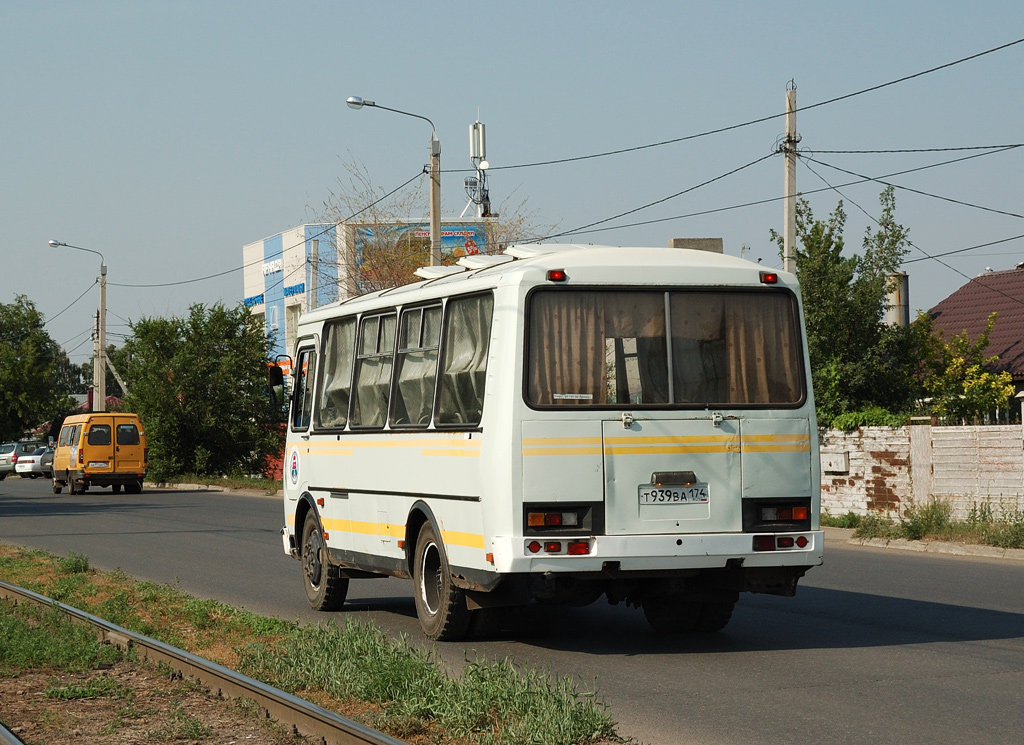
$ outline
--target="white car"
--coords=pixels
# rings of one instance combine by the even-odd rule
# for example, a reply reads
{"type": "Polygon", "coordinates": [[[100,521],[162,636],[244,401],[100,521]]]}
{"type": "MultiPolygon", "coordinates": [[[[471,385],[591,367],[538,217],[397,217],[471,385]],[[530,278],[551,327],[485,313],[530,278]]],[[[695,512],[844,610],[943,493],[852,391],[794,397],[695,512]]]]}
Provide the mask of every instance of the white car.
{"type": "Polygon", "coordinates": [[[49,450],[45,447],[38,447],[30,453],[19,455],[15,464],[15,471],[21,478],[38,478],[46,473],[43,467],[43,457],[49,450]]]}

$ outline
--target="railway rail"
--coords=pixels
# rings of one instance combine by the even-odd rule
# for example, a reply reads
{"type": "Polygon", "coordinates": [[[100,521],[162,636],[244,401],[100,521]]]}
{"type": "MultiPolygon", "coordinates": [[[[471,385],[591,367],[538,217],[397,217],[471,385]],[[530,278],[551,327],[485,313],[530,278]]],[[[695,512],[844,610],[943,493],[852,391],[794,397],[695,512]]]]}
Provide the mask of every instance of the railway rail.
{"type": "MultiPolygon", "coordinates": [[[[267,715],[281,723],[292,726],[297,733],[325,745],[405,745],[401,741],[210,661],[107,622],[102,619],[23,588],[0,581],[0,596],[16,603],[31,603],[47,607],[56,607],[73,621],[91,625],[103,641],[124,649],[134,649],[139,658],[157,663],[163,662],[182,675],[196,679],[220,696],[226,698],[248,698],[257,703],[267,715]]],[[[0,724],[0,745],[20,745],[21,741],[0,724]]]]}

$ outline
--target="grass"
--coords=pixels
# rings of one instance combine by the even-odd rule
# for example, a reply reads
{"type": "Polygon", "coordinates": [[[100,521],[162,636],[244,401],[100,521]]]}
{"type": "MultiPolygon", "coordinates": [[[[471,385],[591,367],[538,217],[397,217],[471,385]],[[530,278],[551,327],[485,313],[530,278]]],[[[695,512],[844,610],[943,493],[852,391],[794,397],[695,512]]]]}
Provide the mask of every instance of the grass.
{"type": "Polygon", "coordinates": [[[229,476],[215,477],[190,474],[183,474],[159,479],[158,483],[171,485],[184,484],[195,484],[210,487],[261,491],[270,494],[276,494],[281,488],[281,480],[242,476],[229,476]]]}
{"type": "MultiPolygon", "coordinates": [[[[64,557],[0,545],[0,579],[51,597],[129,629],[202,656],[300,696],[406,741],[461,745],[575,745],[614,738],[613,721],[607,705],[593,692],[581,689],[571,677],[557,678],[545,671],[524,668],[507,659],[497,662],[469,660],[459,675],[449,673],[432,650],[411,646],[405,638],[392,639],[374,624],[353,622],[312,627],[257,615],[213,601],[194,598],[172,586],[136,581],[121,572],[99,572],[89,567],[87,558],[79,555],[64,557]]],[[[41,668],[88,670],[112,664],[121,653],[97,642],[91,630],[73,625],[56,609],[32,611],[28,605],[0,604],[0,676],[41,668]]],[[[152,739],[198,738],[201,725],[180,710],[163,728],[150,732],[152,739]]],[[[117,696],[116,691],[101,692],[103,682],[89,682],[54,689],[54,697],[117,696]]]]}
{"type": "Polygon", "coordinates": [[[1024,549],[1024,509],[1009,510],[999,513],[987,504],[973,506],[966,519],[956,519],[950,502],[933,498],[922,504],[910,504],[900,512],[892,513],[874,512],[864,516],[850,512],[841,516],[822,515],[822,525],[830,527],[853,528],[855,537],[870,538],[899,538],[911,540],[933,540],[954,541],[1005,548],[1024,549]]]}

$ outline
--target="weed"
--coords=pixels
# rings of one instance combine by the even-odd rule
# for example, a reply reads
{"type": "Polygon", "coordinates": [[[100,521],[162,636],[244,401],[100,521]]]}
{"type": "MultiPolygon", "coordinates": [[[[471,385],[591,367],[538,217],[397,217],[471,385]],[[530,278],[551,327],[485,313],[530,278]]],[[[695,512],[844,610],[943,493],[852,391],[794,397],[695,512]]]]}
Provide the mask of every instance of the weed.
{"type": "Polygon", "coordinates": [[[112,678],[106,676],[90,677],[84,684],[69,684],[62,686],[51,686],[45,692],[44,697],[48,698],[64,700],[91,699],[104,697],[108,698],[123,699],[131,698],[133,693],[130,689],[122,685],[112,678]]]}
{"type": "Polygon", "coordinates": [[[72,623],[65,614],[55,607],[42,609],[35,607],[12,604],[4,600],[0,605],[0,672],[11,673],[34,668],[49,668],[72,671],[82,671],[112,664],[122,657],[115,647],[101,644],[94,633],[86,626],[72,623]]]}
{"type": "Polygon", "coordinates": [[[952,505],[948,502],[933,498],[921,506],[912,505],[906,508],[903,514],[899,530],[902,537],[912,540],[919,540],[929,535],[944,536],[948,535],[952,526],[952,505]]]}
{"type": "Polygon", "coordinates": [[[90,567],[88,557],[78,553],[72,553],[65,557],[55,559],[55,564],[60,571],[66,574],[83,574],[89,571],[90,567]]]}
{"type": "Polygon", "coordinates": [[[861,516],[849,510],[845,515],[835,516],[826,513],[821,516],[821,522],[822,526],[848,529],[855,529],[859,527],[863,519],[861,516]]]}
{"type": "Polygon", "coordinates": [[[174,701],[171,705],[167,723],[162,727],[147,733],[148,737],[161,740],[198,740],[210,736],[213,732],[212,728],[203,724],[201,720],[187,713],[182,706],[180,701],[174,701]]]}

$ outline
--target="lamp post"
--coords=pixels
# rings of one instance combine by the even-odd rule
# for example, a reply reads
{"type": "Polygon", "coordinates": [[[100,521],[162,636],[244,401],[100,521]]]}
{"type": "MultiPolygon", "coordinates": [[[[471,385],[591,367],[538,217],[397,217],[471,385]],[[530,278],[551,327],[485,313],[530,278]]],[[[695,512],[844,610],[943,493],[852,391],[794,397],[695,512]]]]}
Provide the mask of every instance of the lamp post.
{"type": "Polygon", "coordinates": [[[100,301],[97,319],[97,329],[96,344],[94,348],[93,383],[93,411],[104,412],[106,395],[105,387],[106,365],[105,338],[106,284],[106,266],[103,254],[92,249],[76,246],[50,239],[49,244],[52,248],[65,247],[89,252],[100,256],[101,261],[99,282],[100,286],[100,301]]]}
{"type": "Polygon", "coordinates": [[[346,102],[349,107],[358,110],[365,106],[377,108],[421,119],[428,122],[432,129],[432,135],[429,147],[430,159],[429,171],[431,183],[430,196],[430,222],[431,242],[430,265],[441,265],[440,226],[440,144],[432,121],[426,117],[412,113],[379,105],[372,101],[357,97],[349,97],[346,102]]]}

